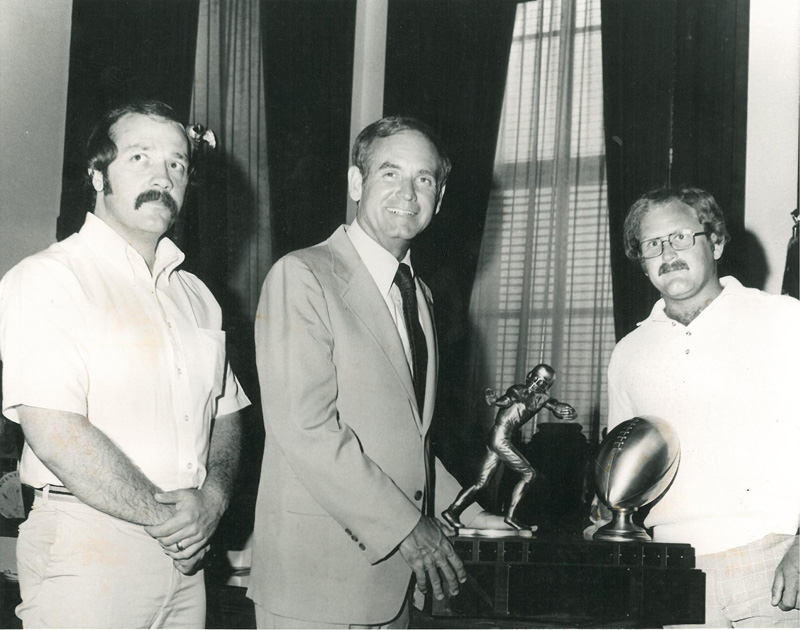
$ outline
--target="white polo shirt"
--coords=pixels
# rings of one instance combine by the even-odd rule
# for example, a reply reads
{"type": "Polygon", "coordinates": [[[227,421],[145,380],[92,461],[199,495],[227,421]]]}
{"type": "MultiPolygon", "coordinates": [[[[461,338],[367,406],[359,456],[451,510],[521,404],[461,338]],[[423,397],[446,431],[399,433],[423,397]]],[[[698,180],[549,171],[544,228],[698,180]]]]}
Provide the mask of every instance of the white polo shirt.
{"type": "Polygon", "coordinates": [[[609,366],[609,429],[634,416],[654,415],[670,423],[678,433],[681,447],[681,460],[674,483],[650,511],[645,525],[654,527],[655,541],[692,543],[698,554],[714,553],[753,542],[770,533],[795,534],[800,518],[800,395],[800,301],[743,287],[734,277],[721,278],[724,290],[688,327],[665,316],[663,299],[656,303],[649,318],[616,345],[609,366]]]}
{"type": "MultiPolygon", "coordinates": [[[[24,405],[81,414],[112,440],[161,490],[201,487],[205,477],[212,418],[239,410],[250,403],[227,363],[220,307],[206,286],[193,274],[176,269],[185,256],[168,238],[159,241],[152,275],[141,257],[120,235],[91,213],[80,232],[19,263],[0,281],[0,356],[3,362],[3,414],[18,423],[17,406],[24,405]]],[[[21,481],[35,487],[61,483],[25,445],[20,469],[21,481]]]]}

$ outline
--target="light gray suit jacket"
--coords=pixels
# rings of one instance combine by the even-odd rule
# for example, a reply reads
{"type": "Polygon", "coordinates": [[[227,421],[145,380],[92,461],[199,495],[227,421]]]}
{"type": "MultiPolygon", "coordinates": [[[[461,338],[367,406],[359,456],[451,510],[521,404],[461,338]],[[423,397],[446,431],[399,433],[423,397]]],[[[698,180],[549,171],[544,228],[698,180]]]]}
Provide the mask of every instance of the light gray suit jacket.
{"type": "MultiPolygon", "coordinates": [[[[397,329],[373,279],[341,226],[326,242],[281,258],[271,269],[263,286],[255,324],[256,352],[266,431],[266,443],[257,503],[249,596],[262,607],[276,615],[322,622],[374,624],[388,621],[402,609],[413,572],[396,549],[419,520],[426,493],[426,436],[433,414],[437,369],[437,353],[429,290],[418,280],[417,293],[429,356],[424,410],[418,413],[411,374],[397,329]]],[[[435,502],[437,515],[452,502],[461,487],[436,459],[435,466],[435,502]]],[[[481,509],[474,505],[464,517],[467,521],[481,509]]]]}

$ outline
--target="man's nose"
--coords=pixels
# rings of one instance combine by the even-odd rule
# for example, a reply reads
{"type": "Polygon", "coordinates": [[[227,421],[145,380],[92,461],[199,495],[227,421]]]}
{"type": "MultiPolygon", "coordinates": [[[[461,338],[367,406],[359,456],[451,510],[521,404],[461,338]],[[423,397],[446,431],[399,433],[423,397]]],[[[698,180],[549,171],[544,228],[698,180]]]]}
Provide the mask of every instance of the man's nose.
{"type": "Polygon", "coordinates": [[[667,239],[662,242],[662,257],[666,260],[671,260],[677,257],[676,253],[670,242],[667,239]]]}
{"type": "Polygon", "coordinates": [[[400,180],[399,194],[405,199],[410,200],[414,200],[416,197],[416,193],[413,178],[405,177],[400,180]]]}
{"type": "Polygon", "coordinates": [[[173,188],[174,184],[171,177],[166,163],[157,163],[153,166],[153,170],[151,174],[151,185],[157,188],[169,191],[173,188]]]}

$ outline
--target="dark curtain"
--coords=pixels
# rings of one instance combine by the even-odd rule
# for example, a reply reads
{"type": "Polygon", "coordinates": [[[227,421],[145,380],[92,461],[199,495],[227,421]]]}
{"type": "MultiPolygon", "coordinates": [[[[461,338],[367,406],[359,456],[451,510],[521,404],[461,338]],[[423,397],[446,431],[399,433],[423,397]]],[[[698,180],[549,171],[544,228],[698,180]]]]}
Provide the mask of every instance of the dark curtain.
{"type": "Polygon", "coordinates": [[[131,98],[156,98],[170,104],[182,120],[187,120],[190,110],[197,29],[198,0],[74,0],[72,18],[61,211],[57,226],[57,239],[61,240],[81,228],[86,211],[93,207],[94,194],[88,185],[86,174],[85,143],[92,125],[102,112],[121,101],[131,98]]]}
{"type": "Polygon", "coordinates": [[[732,274],[751,287],[764,282],[764,255],[744,233],[744,184],[747,88],[747,49],[749,0],[650,0],[638,3],[630,0],[602,0],[604,94],[610,230],[616,336],[619,340],[646,317],[658,296],[638,266],[625,259],[622,242],[622,227],[628,207],[642,194],[652,188],[668,184],[700,186],[710,191],[724,209],[734,245],[727,247],[720,268],[721,275],[732,274]]]}
{"type": "Polygon", "coordinates": [[[293,250],[313,245],[327,238],[346,218],[348,153],[356,0],[305,0],[298,2],[279,0],[262,0],[262,12],[266,96],[270,200],[273,234],[273,260],[293,250]]]}
{"type": "Polygon", "coordinates": [[[465,392],[463,386],[468,357],[467,341],[469,300],[475,274],[491,184],[497,135],[516,9],[516,2],[472,0],[389,0],[384,103],[384,115],[411,115],[426,121],[439,133],[454,163],[441,210],[427,230],[415,242],[412,254],[416,270],[433,292],[440,358],[437,412],[432,434],[434,448],[449,468],[457,473],[464,468],[463,453],[476,438],[465,433],[464,411],[475,392],[465,392]]]}

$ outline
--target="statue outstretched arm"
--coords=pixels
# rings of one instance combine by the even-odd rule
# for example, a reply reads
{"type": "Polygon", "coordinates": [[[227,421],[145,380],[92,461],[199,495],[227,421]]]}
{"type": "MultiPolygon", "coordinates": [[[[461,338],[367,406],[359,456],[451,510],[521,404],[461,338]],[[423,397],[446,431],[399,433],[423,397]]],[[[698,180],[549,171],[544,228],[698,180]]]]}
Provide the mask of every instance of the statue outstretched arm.
{"type": "Polygon", "coordinates": [[[485,398],[487,405],[502,408],[507,408],[514,402],[508,394],[504,394],[503,396],[498,396],[497,392],[491,388],[487,388],[484,392],[485,398]]]}
{"type": "Polygon", "coordinates": [[[516,403],[525,401],[527,392],[523,385],[513,385],[507,389],[504,395],[499,396],[495,390],[488,388],[484,391],[486,403],[491,406],[495,406],[501,408],[507,408],[516,403]]]}
{"type": "Polygon", "coordinates": [[[576,418],[577,414],[574,408],[570,405],[559,401],[553,398],[549,398],[544,404],[543,406],[551,411],[557,418],[570,420],[576,418]]]}

